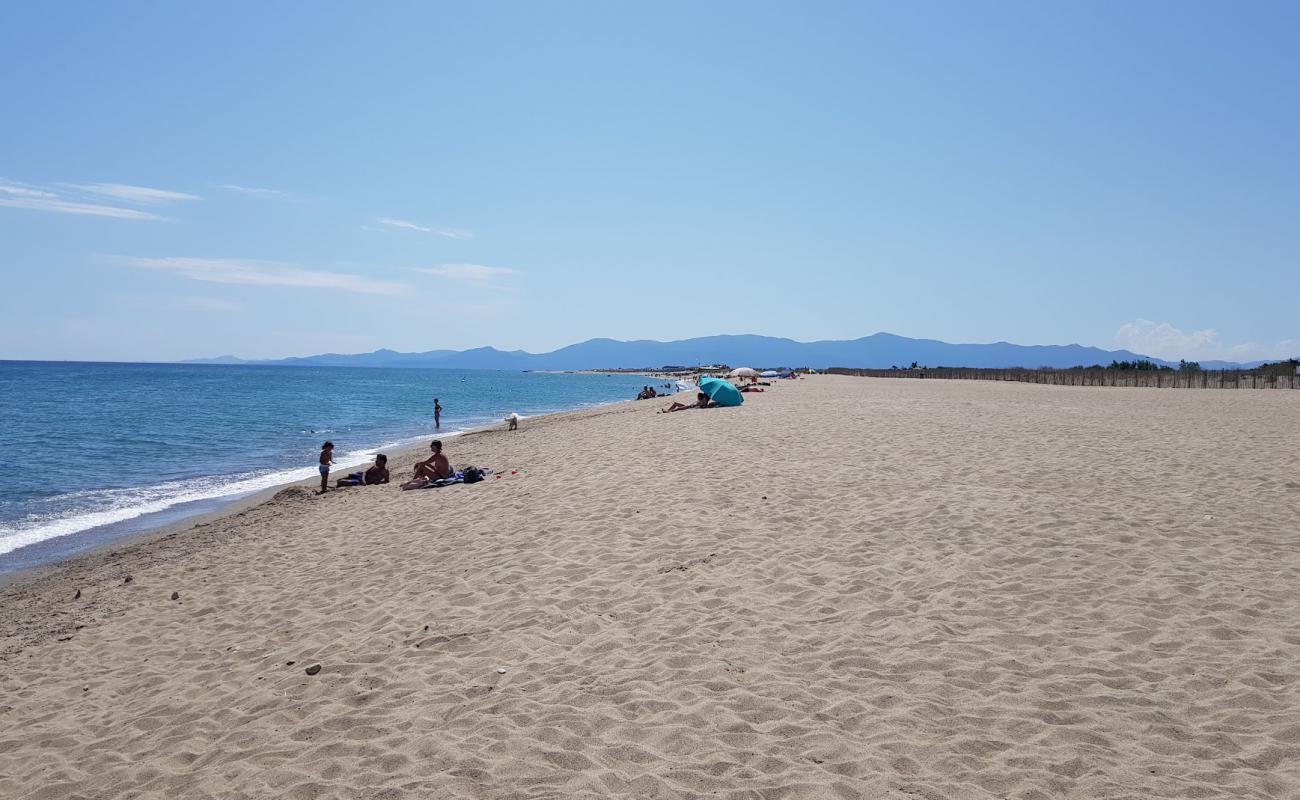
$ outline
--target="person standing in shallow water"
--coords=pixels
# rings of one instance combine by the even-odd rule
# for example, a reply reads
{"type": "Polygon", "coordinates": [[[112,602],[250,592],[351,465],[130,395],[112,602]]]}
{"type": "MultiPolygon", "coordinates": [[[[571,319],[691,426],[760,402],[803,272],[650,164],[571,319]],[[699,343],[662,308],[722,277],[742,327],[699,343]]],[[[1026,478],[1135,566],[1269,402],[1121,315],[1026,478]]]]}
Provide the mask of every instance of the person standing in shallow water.
{"type": "Polygon", "coordinates": [[[438,398],[435,398],[434,412],[435,420],[435,429],[440,429],[440,420],[442,409],[438,398]]]}

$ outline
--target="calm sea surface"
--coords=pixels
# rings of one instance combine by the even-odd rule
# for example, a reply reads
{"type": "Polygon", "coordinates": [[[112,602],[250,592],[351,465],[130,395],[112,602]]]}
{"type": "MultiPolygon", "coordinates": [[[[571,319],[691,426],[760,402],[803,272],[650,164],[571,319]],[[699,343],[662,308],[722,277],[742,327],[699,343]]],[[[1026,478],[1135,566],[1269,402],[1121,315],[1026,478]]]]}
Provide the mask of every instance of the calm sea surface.
{"type": "MultiPolygon", "coordinates": [[[[650,380],[637,376],[569,375],[473,370],[0,362],[0,450],[8,466],[0,495],[0,573],[50,562],[128,533],[157,526],[274,485],[315,476],[320,445],[326,438],[335,442],[335,470],[366,461],[377,451],[434,435],[433,398],[443,405],[441,436],[500,421],[509,412],[527,416],[631,399],[650,380]]],[[[455,461],[454,442],[447,447],[455,461]]]]}

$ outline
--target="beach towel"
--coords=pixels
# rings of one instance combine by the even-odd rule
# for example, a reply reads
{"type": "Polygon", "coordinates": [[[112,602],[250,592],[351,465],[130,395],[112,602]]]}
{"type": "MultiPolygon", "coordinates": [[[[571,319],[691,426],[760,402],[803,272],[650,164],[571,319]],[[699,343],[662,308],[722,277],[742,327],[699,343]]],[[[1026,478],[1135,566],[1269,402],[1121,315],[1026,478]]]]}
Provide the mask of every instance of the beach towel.
{"type": "MultiPolygon", "coordinates": [[[[464,471],[456,471],[452,477],[431,481],[418,489],[436,488],[465,483],[465,475],[464,471]]],[[[492,470],[486,466],[479,469],[481,475],[487,475],[492,474],[492,470]]]]}

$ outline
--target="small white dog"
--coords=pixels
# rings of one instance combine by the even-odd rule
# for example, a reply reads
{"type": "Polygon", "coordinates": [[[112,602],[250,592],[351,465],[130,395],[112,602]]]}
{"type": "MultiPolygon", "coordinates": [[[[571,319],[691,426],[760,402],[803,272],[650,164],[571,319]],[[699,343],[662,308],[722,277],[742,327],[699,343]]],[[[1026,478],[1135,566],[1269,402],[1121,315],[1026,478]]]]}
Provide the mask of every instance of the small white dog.
{"type": "Polygon", "coordinates": [[[508,423],[508,430],[512,431],[517,430],[519,421],[519,415],[516,413],[512,413],[505,418],[508,423]]]}

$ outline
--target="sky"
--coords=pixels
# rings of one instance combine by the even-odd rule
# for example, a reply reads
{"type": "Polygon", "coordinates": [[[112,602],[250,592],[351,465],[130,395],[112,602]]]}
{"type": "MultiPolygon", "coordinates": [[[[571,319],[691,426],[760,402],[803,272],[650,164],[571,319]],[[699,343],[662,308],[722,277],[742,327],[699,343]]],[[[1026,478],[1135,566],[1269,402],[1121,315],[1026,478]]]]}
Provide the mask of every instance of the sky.
{"type": "Polygon", "coordinates": [[[802,340],[858,338],[878,331],[957,342],[1077,343],[1171,358],[1243,360],[1300,356],[1300,3],[572,2],[557,3],[13,3],[0,12],[0,359],[173,360],[229,354],[258,358],[390,348],[405,351],[486,346],[540,352],[593,337],[666,339],[753,332],[802,340]]]}

